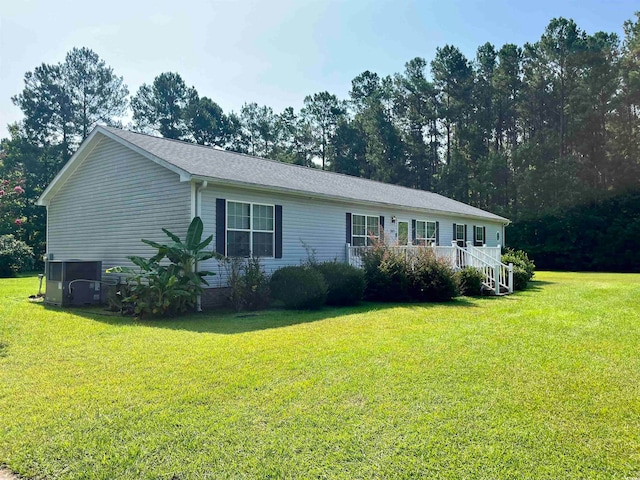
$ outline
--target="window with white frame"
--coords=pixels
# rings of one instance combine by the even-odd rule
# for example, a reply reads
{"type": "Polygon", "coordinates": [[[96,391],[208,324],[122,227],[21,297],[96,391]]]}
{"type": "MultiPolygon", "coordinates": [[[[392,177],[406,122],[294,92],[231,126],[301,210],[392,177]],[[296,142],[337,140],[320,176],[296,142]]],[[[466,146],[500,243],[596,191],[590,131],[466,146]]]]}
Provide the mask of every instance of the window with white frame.
{"type": "Polygon", "coordinates": [[[481,226],[476,226],[475,228],[474,237],[475,243],[481,245],[485,244],[484,231],[486,230],[481,226]]]}
{"type": "Polygon", "coordinates": [[[274,205],[228,201],[227,206],[227,229],[226,233],[227,241],[227,256],[232,257],[274,257],[274,205]]]}
{"type": "Polygon", "coordinates": [[[456,236],[455,240],[459,242],[464,242],[466,234],[466,225],[464,224],[457,224],[456,227],[456,236]]]}
{"type": "Polygon", "coordinates": [[[436,245],[436,222],[426,221],[421,221],[417,220],[416,223],[416,243],[419,245],[436,245]]]}
{"type": "Polygon", "coordinates": [[[352,246],[371,246],[375,240],[379,238],[380,224],[380,220],[378,216],[369,216],[354,214],[352,216],[352,246]]]}

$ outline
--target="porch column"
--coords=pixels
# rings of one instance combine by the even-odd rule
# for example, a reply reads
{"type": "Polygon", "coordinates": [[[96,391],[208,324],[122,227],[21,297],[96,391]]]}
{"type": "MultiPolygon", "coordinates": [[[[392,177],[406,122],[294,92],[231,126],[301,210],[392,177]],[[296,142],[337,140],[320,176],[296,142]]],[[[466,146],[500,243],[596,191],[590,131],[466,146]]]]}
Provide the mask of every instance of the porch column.
{"type": "Polygon", "coordinates": [[[457,246],[458,248],[457,242],[456,240],[452,240],[452,264],[457,267],[459,267],[457,246]]]}
{"type": "Polygon", "coordinates": [[[508,266],[508,272],[509,282],[508,280],[509,293],[513,293],[514,288],[513,283],[513,263],[509,263],[508,266]]]}

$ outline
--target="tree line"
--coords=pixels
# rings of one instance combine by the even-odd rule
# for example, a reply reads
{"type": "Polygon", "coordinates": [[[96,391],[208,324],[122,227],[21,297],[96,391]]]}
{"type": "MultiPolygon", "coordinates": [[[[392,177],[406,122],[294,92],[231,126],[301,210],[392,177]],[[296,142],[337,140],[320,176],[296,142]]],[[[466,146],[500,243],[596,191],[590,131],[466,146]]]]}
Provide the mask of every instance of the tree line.
{"type": "Polygon", "coordinates": [[[640,12],[623,24],[624,36],[603,32],[585,33],[574,21],[562,18],[551,20],[538,41],[520,46],[508,43],[498,48],[488,42],[478,48],[474,58],[468,58],[454,45],[438,48],[431,62],[419,57],[407,62],[403,71],[386,77],[367,70],[353,79],[347,99],[325,91],[306,96],[300,110],[290,107],[275,113],[271,107],[247,102],[239,112],[225,112],[217,103],[186,84],[177,72],[163,72],[131,96],[123,80],[94,52],[86,48],[74,48],[59,65],[44,64],[25,74],[23,90],[11,99],[25,114],[21,121],[9,126],[10,135],[0,142],[0,177],[21,179],[25,192],[19,208],[0,210],[0,233],[11,230],[41,250],[44,242],[44,210],[33,206],[37,197],[97,123],[120,126],[126,114],[132,112],[130,129],[195,143],[209,145],[277,160],[433,191],[510,218],[516,226],[538,218],[554,216],[571,207],[627,194],[640,187],[640,12]]]}

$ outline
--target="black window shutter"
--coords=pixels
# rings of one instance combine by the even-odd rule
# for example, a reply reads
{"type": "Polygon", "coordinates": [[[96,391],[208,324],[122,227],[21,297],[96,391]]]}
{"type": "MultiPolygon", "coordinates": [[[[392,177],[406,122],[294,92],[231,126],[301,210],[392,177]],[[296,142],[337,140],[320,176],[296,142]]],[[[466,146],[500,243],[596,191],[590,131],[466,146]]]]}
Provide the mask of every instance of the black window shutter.
{"type": "Polygon", "coordinates": [[[216,201],[216,252],[224,256],[226,252],[225,245],[226,215],[226,199],[217,198],[216,201]]]}
{"type": "Polygon", "coordinates": [[[466,243],[468,239],[468,234],[467,232],[468,226],[466,223],[464,226],[464,245],[462,246],[466,246],[466,243]]]}
{"type": "Polygon", "coordinates": [[[384,230],[385,223],[385,219],[384,216],[381,215],[379,218],[379,224],[381,229],[384,230]]]}
{"type": "Polygon", "coordinates": [[[351,244],[352,240],[352,214],[348,212],[346,214],[346,243],[347,243],[351,244]]]}
{"type": "Polygon", "coordinates": [[[453,235],[452,239],[456,241],[458,240],[457,237],[457,224],[455,223],[453,223],[453,235]]]}
{"type": "Polygon", "coordinates": [[[412,219],[412,243],[415,244],[416,244],[417,233],[416,230],[416,220],[414,219],[412,219]]]}
{"type": "Polygon", "coordinates": [[[435,231],[436,241],[436,246],[439,246],[440,244],[440,238],[439,225],[439,221],[436,221],[435,231]]]}
{"type": "Polygon", "coordinates": [[[483,239],[482,244],[486,244],[487,243],[486,232],[486,227],[483,227],[483,239]]]}
{"type": "Polygon", "coordinates": [[[275,205],[275,258],[282,258],[282,205],[275,205]]]}
{"type": "Polygon", "coordinates": [[[474,224],[472,227],[472,244],[475,246],[479,246],[477,245],[476,232],[476,227],[474,224]]]}

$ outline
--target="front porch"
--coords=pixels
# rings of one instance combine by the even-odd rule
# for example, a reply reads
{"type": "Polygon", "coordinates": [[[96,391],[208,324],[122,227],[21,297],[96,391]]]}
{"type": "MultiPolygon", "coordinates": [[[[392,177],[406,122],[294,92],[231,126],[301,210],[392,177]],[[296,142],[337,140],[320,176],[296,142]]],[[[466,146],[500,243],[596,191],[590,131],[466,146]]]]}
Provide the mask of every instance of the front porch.
{"type": "MultiPolygon", "coordinates": [[[[503,295],[513,293],[513,267],[511,263],[507,265],[501,262],[501,246],[493,247],[484,246],[480,247],[473,246],[472,242],[467,242],[466,247],[461,246],[453,240],[451,246],[430,245],[426,246],[418,245],[400,245],[388,247],[394,252],[409,256],[423,249],[430,249],[438,260],[449,262],[454,269],[460,269],[466,267],[474,267],[481,271],[484,277],[483,284],[486,290],[495,295],[503,295]]],[[[362,269],[362,257],[365,252],[374,247],[362,246],[352,246],[347,242],[346,247],[346,259],[348,264],[362,269]]]]}

